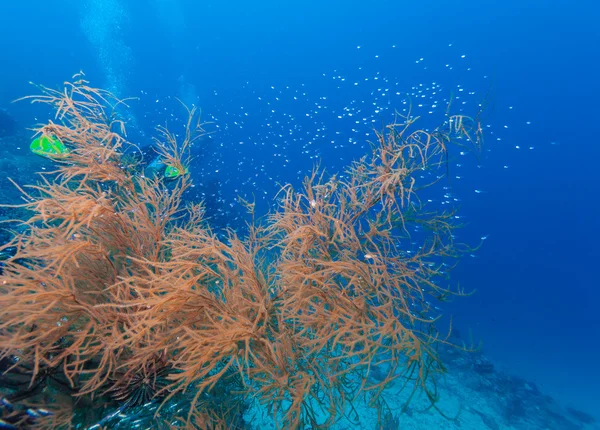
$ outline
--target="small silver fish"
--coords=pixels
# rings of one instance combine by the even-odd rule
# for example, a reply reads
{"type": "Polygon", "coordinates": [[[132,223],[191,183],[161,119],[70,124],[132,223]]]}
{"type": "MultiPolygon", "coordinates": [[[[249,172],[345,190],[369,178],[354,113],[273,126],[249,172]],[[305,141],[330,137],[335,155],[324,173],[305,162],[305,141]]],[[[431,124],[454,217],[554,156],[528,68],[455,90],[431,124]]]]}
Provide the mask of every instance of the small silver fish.
{"type": "Polygon", "coordinates": [[[0,419],[0,429],[15,430],[17,430],[17,427],[4,421],[5,420],[0,419]]]}
{"type": "Polygon", "coordinates": [[[4,407],[10,412],[12,412],[14,409],[13,405],[4,397],[3,397],[1,398],[0,399],[0,404],[4,407]]]}
{"type": "Polygon", "coordinates": [[[27,415],[34,418],[40,418],[41,416],[36,410],[29,408],[26,411],[27,415]]]}

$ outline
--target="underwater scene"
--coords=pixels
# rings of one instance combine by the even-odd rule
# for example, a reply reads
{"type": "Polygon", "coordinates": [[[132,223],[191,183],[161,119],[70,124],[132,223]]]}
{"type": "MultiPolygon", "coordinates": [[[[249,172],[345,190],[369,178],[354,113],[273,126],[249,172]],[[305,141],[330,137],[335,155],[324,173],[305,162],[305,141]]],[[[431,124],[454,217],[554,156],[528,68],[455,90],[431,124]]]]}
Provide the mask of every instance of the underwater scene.
{"type": "Polygon", "coordinates": [[[599,281],[600,149],[597,134],[600,93],[600,2],[548,0],[298,1],[256,0],[26,0],[0,2],[0,316],[0,429],[333,429],[600,430],[600,285],[599,281]]]}

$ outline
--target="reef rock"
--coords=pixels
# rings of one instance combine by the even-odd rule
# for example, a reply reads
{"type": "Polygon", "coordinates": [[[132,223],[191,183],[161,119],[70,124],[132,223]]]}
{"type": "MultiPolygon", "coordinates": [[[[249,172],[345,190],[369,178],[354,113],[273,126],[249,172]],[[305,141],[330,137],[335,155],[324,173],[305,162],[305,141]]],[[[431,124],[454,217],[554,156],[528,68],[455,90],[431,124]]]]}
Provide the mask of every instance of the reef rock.
{"type": "Polygon", "coordinates": [[[17,123],[11,115],[4,109],[0,108],[0,138],[16,134],[18,128],[17,123]]]}

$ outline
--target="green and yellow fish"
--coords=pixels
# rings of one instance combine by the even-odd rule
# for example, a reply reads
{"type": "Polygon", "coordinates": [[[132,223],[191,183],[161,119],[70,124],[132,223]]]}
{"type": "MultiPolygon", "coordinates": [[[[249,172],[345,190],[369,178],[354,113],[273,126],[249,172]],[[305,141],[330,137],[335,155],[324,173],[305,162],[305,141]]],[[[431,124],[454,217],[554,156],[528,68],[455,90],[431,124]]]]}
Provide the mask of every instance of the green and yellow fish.
{"type": "Polygon", "coordinates": [[[185,175],[189,173],[189,170],[185,167],[183,172],[178,168],[173,166],[167,165],[164,173],[164,177],[168,179],[174,179],[180,176],[181,176],[185,175]]]}
{"type": "Polygon", "coordinates": [[[34,154],[49,158],[57,158],[66,157],[69,153],[68,149],[59,139],[51,137],[46,135],[43,135],[35,139],[34,139],[30,145],[30,149],[34,154]]]}

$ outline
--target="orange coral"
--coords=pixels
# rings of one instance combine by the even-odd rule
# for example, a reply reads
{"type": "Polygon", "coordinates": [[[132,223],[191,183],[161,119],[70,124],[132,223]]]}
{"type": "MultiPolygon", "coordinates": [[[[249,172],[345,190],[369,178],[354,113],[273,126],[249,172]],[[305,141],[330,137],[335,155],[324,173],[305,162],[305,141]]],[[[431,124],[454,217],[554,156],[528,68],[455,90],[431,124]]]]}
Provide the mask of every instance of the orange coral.
{"type": "MultiPolygon", "coordinates": [[[[182,207],[182,194],[191,182],[183,174],[169,190],[160,179],[136,175],[136,166],[126,164],[124,154],[128,147],[124,125],[111,114],[121,102],[107,92],[90,87],[80,74],[60,92],[42,87],[43,95],[31,100],[53,106],[58,121],[39,127],[39,132],[61,140],[71,151],[53,174],[49,175],[27,195],[26,207],[32,211],[26,230],[2,248],[17,247],[0,278],[0,352],[13,368],[29,374],[31,387],[48,375],[54,375],[30,396],[33,400],[47,399],[47,390],[68,388],[85,403],[90,396],[111,406],[116,391],[120,401],[158,396],[166,403],[191,391],[186,420],[189,426],[225,425],[233,412],[224,407],[216,417],[205,397],[233,379],[242,394],[253,395],[270,408],[275,422],[283,428],[333,424],[360,394],[373,393],[372,402],[398,377],[429,392],[425,381],[443,368],[436,355],[436,345],[447,341],[436,332],[428,298],[460,294],[438,284],[443,260],[461,255],[452,238],[452,214],[427,211],[418,198],[419,190],[432,184],[420,179],[418,173],[443,167],[450,142],[461,136],[479,145],[481,137],[478,122],[456,115],[433,132],[412,131],[415,119],[410,116],[378,133],[371,154],[350,166],[344,180],[335,176],[327,180],[316,170],[299,192],[286,185],[279,197],[279,210],[251,228],[246,238],[231,231],[226,241],[219,238],[205,222],[201,206],[182,207]],[[419,247],[408,247],[410,226],[424,227],[419,247]],[[376,365],[386,373],[375,383],[366,376],[376,365]],[[139,385],[146,391],[133,393],[139,385]],[[327,418],[318,418],[319,409],[327,418]]],[[[187,167],[189,146],[204,132],[191,109],[182,142],[166,128],[161,128],[160,154],[183,172],[187,167]]],[[[51,401],[48,407],[62,410],[67,406],[51,401]]],[[[92,424],[98,416],[84,418],[92,424]]]]}

